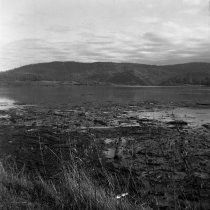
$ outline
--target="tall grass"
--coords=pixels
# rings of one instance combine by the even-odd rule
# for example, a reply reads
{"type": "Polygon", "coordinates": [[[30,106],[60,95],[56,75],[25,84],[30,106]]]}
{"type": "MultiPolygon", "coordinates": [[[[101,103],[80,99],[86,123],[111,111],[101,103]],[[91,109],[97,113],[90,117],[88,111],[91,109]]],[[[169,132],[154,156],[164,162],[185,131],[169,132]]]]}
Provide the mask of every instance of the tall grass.
{"type": "Polygon", "coordinates": [[[77,165],[65,166],[56,179],[52,180],[46,180],[40,175],[30,177],[25,174],[24,171],[18,171],[13,167],[4,167],[2,162],[0,162],[0,209],[74,209],[119,209],[143,209],[142,207],[129,202],[126,198],[117,198],[111,187],[107,187],[101,186],[90,177],[87,171],[78,168],[77,165]]]}

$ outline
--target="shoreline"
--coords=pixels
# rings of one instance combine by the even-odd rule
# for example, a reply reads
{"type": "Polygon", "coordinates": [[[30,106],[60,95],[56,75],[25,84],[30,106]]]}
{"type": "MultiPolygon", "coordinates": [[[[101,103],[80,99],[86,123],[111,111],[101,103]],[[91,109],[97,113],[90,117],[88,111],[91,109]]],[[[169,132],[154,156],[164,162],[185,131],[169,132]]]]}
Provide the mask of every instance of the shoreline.
{"type": "Polygon", "coordinates": [[[53,177],[61,170],[65,163],[69,164],[73,154],[77,161],[78,167],[87,170],[91,177],[105,189],[104,183],[106,183],[106,173],[118,177],[118,182],[121,182],[122,190],[115,186],[116,190],[115,193],[128,193],[128,201],[135,197],[135,202],[146,203],[146,206],[153,208],[168,207],[172,208],[178,203],[192,207],[198,206],[201,201],[203,206],[210,206],[208,195],[210,191],[210,169],[210,159],[207,154],[210,146],[210,128],[202,126],[197,128],[191,128],[183,121],[173,120],[167,123],[161,122],[154,120],[135,117],[128,113],[145,110],[153,110],[155,106],[159,109],[170,108],[170,106],[161,106],[157,104],[145,103],[140,104],[124,105],[120,104],[92,105],[88,104],[81,106],[59,106],[55,108],[39,106],[25,106],[19,109],[13,109],[4,112],[10,115],[10,118],[0,119],[0,129],[1,149],[5,151],[5,156],[0,158],[15,162],[20,170],[24,165],[24,170],[25,174],[34,178],[34,174],[39,172],[44,180],[56,182],[53,177]],[[197,195],[198,188],[201,195],[196,201],[189,200],[197,195]],[[173,198],[174,188],[174,184],[176,188],[176,199],[173,198]],[[153,199],[159,200],[155,205],[153,199]],[[205,183],[204,187],[200,188],[202,183],[205,183]],[[132,177],[127,188],[129,178],[132,177]],[[187,194],[189,197],[182,197],[187,194]],[[192,185],[192,182],[197,184],[192,185]]]}
{"type": "Polygon", "coordinates": [[[62,82],[63,81],[38,81],[34,82],[28,81],[23,82],[21,81],[17,81],[15,82],[2,82],[0,83],[0,87],[3,86],[1,87],[9,86],[7,87],[18,86],[48,86],[52,87],[67,86],[86,86],[101,87],[99,86],[106,87],[117,87],[136,88],[171,88],[176,87],[174,88],[190,87],[188,88],[195,87],[204,87],[209,88],[210,86],[206,85],[200,85],[194,84],[196,85],[188,84],[182,84],[164,85],[133,85],[115,84],[111,84],[113,83],[107,84],[94,84],[74,83],[66,81],[62,82]]]}

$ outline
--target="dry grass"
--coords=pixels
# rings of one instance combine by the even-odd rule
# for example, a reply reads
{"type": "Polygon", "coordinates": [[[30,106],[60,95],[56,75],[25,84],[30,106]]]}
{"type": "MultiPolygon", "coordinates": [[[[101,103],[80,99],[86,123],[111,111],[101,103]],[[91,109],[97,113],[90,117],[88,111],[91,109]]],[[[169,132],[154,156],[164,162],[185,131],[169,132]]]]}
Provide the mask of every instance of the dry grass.
{"type": "Polygon", "coordinates": [[[89,177],[87,172],[77,168],[77,166],[65,167],[59,175],[58,179],[53,181],[51,180],[45,180],[40,176],[30,178],[25,175],[23,171],[17,173],[16,169],[5,170],[2,163],[0,165],[0,209],[70,209],[118,209],[143,209],[142,207],[130,203],[126,198],[118,199],[116,198],[116,194],[109,188],[105,188],[98,185],[89,177]]]}

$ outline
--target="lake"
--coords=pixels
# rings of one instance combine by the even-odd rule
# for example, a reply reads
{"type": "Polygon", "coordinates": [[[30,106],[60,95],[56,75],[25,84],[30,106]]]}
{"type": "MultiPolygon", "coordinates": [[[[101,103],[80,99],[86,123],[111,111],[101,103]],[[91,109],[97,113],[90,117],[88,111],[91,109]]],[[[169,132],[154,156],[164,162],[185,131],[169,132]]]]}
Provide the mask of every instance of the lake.
{"type": "MultiPolygon", "coordinates": [[[[180,107],[159,110],[155,107],[151,110],[142,110],[137,113],[133,113],[131,114],[140,118],[146,118],[166,122],[174,119],[187,121],[190,126],[199,126],[206,123],[210,123],[210,98],[210,87],[161,87],[132,87],[88,86],[60,86],[54,87],[26,86],[24,87],[0,87],[0,110],[4,110],[17,107],[19,106],[17,104],[45,105],[53,107],[66,104],[75,105],[81,105],[86,102],[96,103],[131,103],[147,101],[156,101],[162,104],[166,104],[170,103],[179,104],[180,107]],[[199,103],[200,104],[207,104],[207,106],[194,106],[199,103]],[[182,105],[187,105],[187,107],[182,107],[182,105]]],[[[8,116],[0,114],[0,118],[8,116]]]]}
{"type": "Polygon", "coordinates": [[[24,87],[0,87],[0,106],[4,108],[7,104],[10,107],[12,103],[16,102],[26,104],[41,104],[54,106],[61,104],[81,104],[85,102],[102,103],[111,101],[112,102],[125,103],[147,101],[157,101],[163,103],[170,103],[168,102],[180,103],[185,102],[194,104],[197,103],[210,103],[210,87],[197,87],[193,86],[179,87],[123,87],[101,86],[59,86],[55,87],[37,86],[26,86],[24,87]]]}

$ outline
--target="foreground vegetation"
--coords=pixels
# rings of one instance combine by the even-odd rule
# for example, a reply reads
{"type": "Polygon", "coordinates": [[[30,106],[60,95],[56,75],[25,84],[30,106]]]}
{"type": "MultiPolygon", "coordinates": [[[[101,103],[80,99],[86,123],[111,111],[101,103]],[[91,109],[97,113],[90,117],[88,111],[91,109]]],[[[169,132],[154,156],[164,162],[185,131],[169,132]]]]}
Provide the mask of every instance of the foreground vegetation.
{"type": "Polygon", "coordinates": [[[197,128],[188,128],[186,122],[174,121],[167,123],[160,123],[153,120],[141,119],[129,114],[138,112],[141,107],[150,108],[155,105],[150,103],[144,105],[128,106],[112,105],[79,107],[81,106],[52,108],[40,107],[25,107],[4,112],[5,118],[0,119],[0,135],[1,145],[0,149],[2,156],[0,170],[0,209],[137,209],[209,209],[210,176],[210,160],[209,156],[210,140],[210,133],[208,125],[197,128]]]}
{"type": "MultiPolygon", "coordinates": [[[[46,180],[40,174],[32,177],[27,176],[24,172],[24,170],[18,171],[14,167],[6,170],[1,162],[0,167],[0,209],[5,209],[78,209],[144,209],[141,205],[137,205],[128,201],[123,195],[116,195],[113,191],[112,187],[114,186],[103,187],[90,178],[87,171],[78,168],[76,164],[66,167],[59,173],[59,177],[53,180],[46,180]]],[[[108,176],[106,181],[110,181],[113,177],[108,176]]]]}

